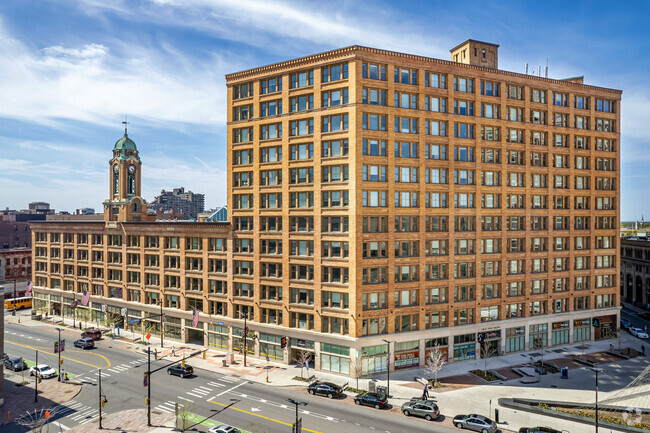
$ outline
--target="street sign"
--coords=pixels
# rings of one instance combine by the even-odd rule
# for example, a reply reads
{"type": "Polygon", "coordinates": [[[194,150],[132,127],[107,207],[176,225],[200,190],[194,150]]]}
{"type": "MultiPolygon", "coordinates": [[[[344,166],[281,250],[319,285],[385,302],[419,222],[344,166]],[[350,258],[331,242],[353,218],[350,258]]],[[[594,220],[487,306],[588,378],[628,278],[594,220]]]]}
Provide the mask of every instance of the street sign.
{"type": "Polygon", "coordinates": [[[101,311],[104,313],[106,313],[107,309],[107,304],[106,306],[105,304],[101,306],[101,311]]]}
{"type": "Polygon", "coordinates": [[[217,325],[223,326],[225,323],[221,321],[219,321],[218,320],[217,325]]]}
{"type": "Polygon", "coordinates": [[[127,314],[127,308],[121,308],[121,314],[122,316],[126,316],[127,314]]]}
{"type": "Polygon", "coordinates": [[[63,352],[65,349],[65,340],[61,340],[59,343],[59,341],[55,341],[54,344],[54,353],[56,353],[63,352]],[[60,342],[60,346],[59,344],[60,342]]]}
{"type": "Polygon", "coordinates": [[[148,340],[151,338],[151,334],[149,333],[144,337],[148,340]]]}
{"type": "Polygon", "coordinates": [[[143,387],[147,387],[149,382],[148,373],[146,372],[144,372],[143,383],[143,387]]]}

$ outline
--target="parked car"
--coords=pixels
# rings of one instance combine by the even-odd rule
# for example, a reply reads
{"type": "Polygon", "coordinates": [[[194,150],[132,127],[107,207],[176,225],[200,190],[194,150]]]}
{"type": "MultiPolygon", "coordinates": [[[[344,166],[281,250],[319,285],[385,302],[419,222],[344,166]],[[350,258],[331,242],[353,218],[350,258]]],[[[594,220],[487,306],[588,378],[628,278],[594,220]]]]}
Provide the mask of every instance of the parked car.
{"type": "Polygon", "coordinates": [[[329,398],[338,398],[342,395],[343,391],[342,387],[332,383],[328,382],[320,382],[316,381],[308,385],[308,392],[313,395],[323,395],[329,398]]]}
{"type": "Polygon", "coordinates": [[[102,333],[100,330],[96,329],[87,329],[81,333],[81,337],[84,338],[90,338],[94,340],[98,340],[102,338],[102,333]]]}
{"type": "Polygon", "coordinates": [[[639,328],[634,327],[630,327],[629,330],[630,334],[642,339],[648,339],[648,334],[643,330],[639,328]]]}
{"type": "Polygon", "coordinates": [[[562,433],[562,431],[550,428],[551,427],[523,427],[519,429],[519,433],[562,433]]]}
{"type": "Polygon", "coordinates": [[[628,329],[633,326],[632,325],[631,322],[625,319],[621,319],[620,321],[622,329],[628,329]]]}
{"type": "Polygon", "coordinates": [[[438,418],[440,413],[437,405],[434,401],[430,400],[423,400],[419,398],[412,398],[409,402],[405,402],[402,406],[401,409],[404,415],[408,416],[412,415],[422,417],[429,421],[438,418]]]}
{"type": "Polygon", "coordinates": [[[242,432],[238,429],[232,426],[223,424],[224,425],[219,425],[211,428],[209,429],[209,433],[240,433],[242,432]]]}
{"type": "Polygon", "coordinates": [[[5,352],[3,352],[3,356],[2,360],[4,361],[8,359],[9,359],[9,357],[7,353],[5,352]]]}
{"type": "Polygon", "coordinates": [[[74,346],[77,347],[84,349],[90,349],[94,348],[94,340],[91,338],[86,337],[88,338],[84,338],[80,339],[74,341],[74,346]]]}
{"type": "Polygon", "coordinates": [[[55,370],[49,366],[44,364],[41,364],[30,368],[29,371],[30,376],[39,376],[42,378],[49,378],[56,377],[57,375],[55,370]]]}
{"type": "Polygon", "coordinates": [[[27,364],[26,364],[23,360],[21,364],[21,359],[19,358],[9,358],[4,360],[4,367],[11,370],[16,371],[20,371],[24,370],[28,368],[27,364]]]}
{"type": "Polygon", "coordinates": [[[193,367],[190,366],[186,364],[184,367],[180,364],[176,364],[171,366],[167,369],[167,373],[170,375],[176,375],[181,377],[182,378],[190,376],[193,374],[193,367]]]}
{"type": "Polygon", "coordinates": [[[483,433],[495,433],[498,428],[495,422],[488,418],[481,415],[473,414],[468,415],[458,415],[453,419],[453,423],[456,427],[461,429],[465,428],[471,430],[477,431],[483,433]]]}
{"type": "Polygon", "coordinates": [[[373,407],[376,409],[384,408],[388,405],[388,400],[386,396],[375,393],[368,392],[363,394],[357,395],[354,399],[355,404],[360,405],[364,405],[373,407]]]}

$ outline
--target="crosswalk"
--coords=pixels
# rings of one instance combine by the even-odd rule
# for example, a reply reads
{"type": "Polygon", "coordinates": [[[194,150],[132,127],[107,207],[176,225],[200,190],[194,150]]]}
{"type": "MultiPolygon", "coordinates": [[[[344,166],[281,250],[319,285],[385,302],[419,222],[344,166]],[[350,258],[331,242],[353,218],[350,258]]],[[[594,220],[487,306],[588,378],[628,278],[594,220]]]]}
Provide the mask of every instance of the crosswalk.
{"type": "MultiPolygon", "coordinates": [[[[133,360],[127,363],[123,363],[118,365],[114,365],[108,368],[102,370],[102,378],[106,378],[111,376],[111,373],[116,375],[122,373],[126,372],[132,368],[147,363],[147,358],[138,358],[140,359],[133,360]]],[[[97,378],[99,374],[97,371],[92,371],[78,376],[76,377],[81,378],[87,381],[93,382],[97,382],[97,378]]]]}
{"type": "Polygon", "coordinates": [[[191,390],[186,392],[185,395],[178,395],[176,401],[172,400],[166,401],[155,406],[154,409],[167,413],[175,413],[176,405],[182,406],[186,402],[193,403],[196,399],[205,400],[209,400],[211,395],[217,390],[233,384],[242,382],[239,378],[235,378],[228,376],[221,376],[216,379],[218,381],[209,381],[202,385],[198,385],[191,390]]]}
{"type": "Polygon", "coordinates": [[[52,409],[52,411],[56,417],[67,417],[72,422],[80,425],[97,420],[99,416],[99,409],[96,405],[92,406],[86,405],[85,403],[74,400],[72,400],[66,403],[56,406],[52,409]]]}

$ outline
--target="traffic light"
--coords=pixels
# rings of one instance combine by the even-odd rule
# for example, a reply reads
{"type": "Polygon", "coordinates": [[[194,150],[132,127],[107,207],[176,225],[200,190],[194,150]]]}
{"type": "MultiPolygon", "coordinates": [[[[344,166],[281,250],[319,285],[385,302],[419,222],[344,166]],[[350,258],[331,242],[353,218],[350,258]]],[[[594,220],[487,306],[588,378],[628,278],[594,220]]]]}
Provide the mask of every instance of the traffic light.
{"type": "Polygon", "coordinates": [[[143,387],[147,387],[149,383],[149,379],[148,372],[144,372],[143,385],[143,387]]]}
{"type": "Polygon", "coordinates": [[[282,337],[281,340],[281,347],[282,349],[286,348],[287,344],[287,337],[282,337]]]}
{"type": "Polygon", "coordinates": [[[149,398],[145,398],[145,402],[146,406],[149,406],[149,398]]]}
{"type": "Polygon", "coordinates": [[[185,359],[182,359],[181,361],[181,365],[184,369],[185,365],[185,359]]]}
{"type": "Polygon", "coordinates": [[[65,360],[61,359],[59,361],[59,365],[62,365],[64,361],[65,360]]]}

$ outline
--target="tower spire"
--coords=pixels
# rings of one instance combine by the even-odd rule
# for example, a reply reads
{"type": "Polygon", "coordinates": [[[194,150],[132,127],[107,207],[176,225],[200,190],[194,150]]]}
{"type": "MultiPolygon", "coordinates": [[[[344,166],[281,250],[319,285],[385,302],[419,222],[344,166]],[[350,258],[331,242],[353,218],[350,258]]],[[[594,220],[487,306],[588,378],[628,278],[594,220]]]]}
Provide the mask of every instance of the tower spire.
{"type": "Polygon", "coordinates": [[[124,124],[125,130],[125,137],[127,134],[127,126],[129,122],[127,120],[127,115],[125,115],[125,120],[121,122],[124,124]]]}

